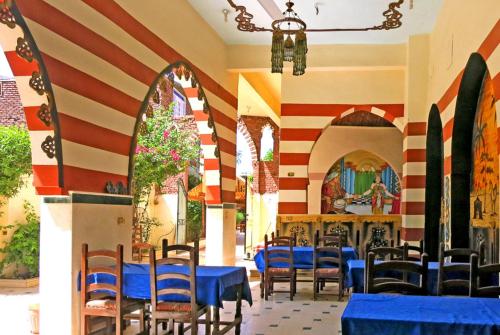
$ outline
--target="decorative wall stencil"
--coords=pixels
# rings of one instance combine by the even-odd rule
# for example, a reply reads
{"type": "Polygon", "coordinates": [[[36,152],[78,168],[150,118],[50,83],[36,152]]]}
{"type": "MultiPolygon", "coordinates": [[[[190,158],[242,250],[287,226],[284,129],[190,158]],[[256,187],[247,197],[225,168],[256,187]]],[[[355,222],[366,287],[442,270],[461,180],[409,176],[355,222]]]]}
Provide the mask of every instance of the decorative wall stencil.
{"type": "Polygon", "coordinates": [[[29,62],[33,62],[33,54],[30,46],[28,41],[25,39],[21,37],[17,39],[16,52],[19,56],[23,58],[29,62]]]}
{"type": "Polygon", "coordinates": [[[45,86],[41,73],[37,71],[34,71],[29,81],[29,83],[30,87],[34,89],[39,95],[44,95],[46,91],[45,86]]]}
{"type": "Polygon", "coordinates": [[[498,139],[494,89],[492,80],[488,71],[487,71],[484,78],[481,92],[477,106],[474,123],[472,143],[472,162],[471,181],[470,204],[470,214],[472,230],[472,246],[476,248],[483,239],[488,244],[488,249],[491,253],[490,243],[498,244],[498,239],[494,238],[498,225],[498,213],[499,209],[498,198],[499,165],[498,154],[498,139]]]}
{"type": "Polygon", "coordinates": [[[37,117],[47,126],[50,126],[52,122],[52,119],[49,107],[47,104],[43,103],[37,113],[37,117]]]}
{"type": "Polygon", "coordinates": [[[49,135],[45,139],[42,143],[41,146],[42,151],[50,158],[54,158],[56,154],[56,150],[55,141],[53,137],[49,135]]]}
{"type": "Polygon", "coordinates": [[[324,180],[322,188],[322,197],[321,214],[342,214],[399,214],[400,210],[399,201],[401,189],[400,187],[399,178],[392,168],[383,160],[371,153],[364,151],[356,151],[345,156],[336,162],[327,173],[324,180]]]}
{"type": "Polygon", "coordinates": [[[2,23],[13,29],[16,25],[16,21],[15,18],[10,9],[11,8],[4,3],[0,5],[0,23],[2,23]]]}

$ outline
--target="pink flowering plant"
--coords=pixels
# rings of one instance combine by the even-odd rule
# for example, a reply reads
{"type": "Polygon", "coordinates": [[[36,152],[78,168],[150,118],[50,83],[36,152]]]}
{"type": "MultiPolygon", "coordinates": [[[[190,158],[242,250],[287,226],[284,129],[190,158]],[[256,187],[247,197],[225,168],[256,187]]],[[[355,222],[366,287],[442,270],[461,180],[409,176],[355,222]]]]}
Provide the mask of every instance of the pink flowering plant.
{"type": "Polygon", "coordinates": [[[154,110],[153,115],[145,120],[138,134],[134,162],[134,173],[132,181],[132,190],[134,201],[136,223],[142,224],[145,220],[149,220],[146,211],[150,194],[155,187],[160,187],[168,177],[174,176],[184,171],[191,162],[198,161],[200,156],[200,142],[196,132],[184,126],[185,122],[182,118],[173,119],[173,110],[172,105],[167,109],[161,108],[154,110]]]}

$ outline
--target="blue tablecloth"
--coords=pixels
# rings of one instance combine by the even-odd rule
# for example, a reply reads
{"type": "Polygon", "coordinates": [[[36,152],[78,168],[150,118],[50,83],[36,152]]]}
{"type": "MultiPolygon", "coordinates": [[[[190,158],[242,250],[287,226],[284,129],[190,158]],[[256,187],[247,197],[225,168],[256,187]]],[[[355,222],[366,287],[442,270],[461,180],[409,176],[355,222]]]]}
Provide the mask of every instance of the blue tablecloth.
{"type": "MultiPolygon", "coordinates": [[[[361,293],[364,292],[364,276],[365,260],[349,260],[347,263],[345,283],[345,288],[352,288],[353,292],[361,293]]],[[[439,263],[437,262],[428,262],[428,277],[427,290],[430,295],[437,295],[437,287],[439,263]]],[[[447,272],[447,279],[469,279],[469,275],[462,272],[453,273],[452,272],[447,272]]],[[[410,275],[408,279],[416,284],[419,280],[419,275],[410,275]]],[[[491,281],[492,285],[498,283],[498,275],[496,278],[492,275],[491,281]]]]}
{"type": "MultiPolygon", "coordinates": [[[[313,247],[294,247],[293,249],[294,267],[298,269],[313,269],[313,247]]],[[[342,252],[343,262],[345,266],[349,260],[353,260],[358,258],[357,252],[354,248],[350,247],[343,247],[342,252]]],[[[260,273],[264,272],[265,265],[264,254],[264,250],[262,249],[254,256],[254,260],[257,268],[260,273]]],[[[269,249],[283,249],[285,250],[289,247],[273,247],[269,249]]],[[[279,266],[279,264],[277,265],[273,264],[273,266],[279,266]]]]}
{"type": "Polygon", "coordinates": [[[366,334],[389,335],[446,335],[450,334],[463,335],[489,335],[500,334],[500,299],[459,297],[412,296],[373,294],[353,294],[342,316],[342,335],[362,335],[366,334]]]}
{"type": "MultiPolygon", "coordinates": [[[[242,284],[242,299],[246,300],[251,306],[252,302],[251,292],[245,267],[221,266],[198,266],[196,274],[197,296],[197,302],[200,304],[222,307],[222,300],[235,301],[237,297],[236,285],[242,284]]],[[[129,298],[149,300],[151,298],[149,264],[135,264],[123,263],[123,295],[129,298]]],[[[157,268],[158,275],[167,272],[172,272],[188,274],[190,269],[186,266],[164,265],[157,268]]],[[[92,283],[113,283],[114,277],[106,274],[96,274],[88,276],[88,281],[92,283]]],[[[158,289],[164,288],[169,281],[160,281],[158,289]]],[[[184,297],[169,297],[171,300],[182,301],[184,297]]],[[[179,279],[175,284],[172,281],[172,285],[177,285],[181,282],[188,283],[179,279]]]]}

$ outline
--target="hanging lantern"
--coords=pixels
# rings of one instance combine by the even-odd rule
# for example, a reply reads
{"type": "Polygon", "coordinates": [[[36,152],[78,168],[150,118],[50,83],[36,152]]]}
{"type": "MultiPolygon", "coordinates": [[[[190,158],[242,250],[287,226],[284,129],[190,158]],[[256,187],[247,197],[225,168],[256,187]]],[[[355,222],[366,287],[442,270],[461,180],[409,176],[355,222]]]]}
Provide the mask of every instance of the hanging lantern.
{"type": "Polygon", "coordinates": [[[290,35],[289,34],[286,40],[285,39],[284,48],[284,61],[290,62],[293,61],[294,55],[294,47],[295,45],[290,35]]]}
{"type": "Polygon", "coordinates": [[[306,35],[302,29],[296,35],[294,54],[293,60],[294,64],[293,69],[293,75],[301,75],[305,73],[306,63],[306,55],[308,50],[307,47],[307,39],[306,35]]]}
{"type": "Polygon", "coordinates": [[[297,14],[293,9],[294,4],[291,0],[286,2],[287,9],[282,13],[283,17],[272,22],[273,39],[272,42],[271,73],[283,73],[283,61],[293,62],[293,75],[301,75],[305,73],[307,48],[306,27],[305,23],[297,14]],[[284,35],[288,36],[284,40],[284,35]]]}
{"type": "Polygon", "coordinates": [[[271,60],[272,65],[271,72],[274,73],[283,73],[284,49],[284,36],[283,32],[279,30],[273,31],[272,46],[271,53],[272,51],[271,60]]]}

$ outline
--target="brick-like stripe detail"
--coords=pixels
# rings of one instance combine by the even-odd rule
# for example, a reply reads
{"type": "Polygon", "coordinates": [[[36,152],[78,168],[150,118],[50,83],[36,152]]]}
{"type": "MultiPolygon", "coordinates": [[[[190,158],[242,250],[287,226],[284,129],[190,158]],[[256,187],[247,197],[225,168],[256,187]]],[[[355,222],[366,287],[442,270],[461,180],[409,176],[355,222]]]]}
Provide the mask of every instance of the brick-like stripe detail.
{"type": "Polygon", "coordinates": [[[105,186],[107,181],[111,181],[115,184],[121,182],[125,185],[127,185],[127,176],[91,170],[65,165],[64,168],[64,173],[65,183],[64,188],[65,192],[78,190],[79,191],[98,192],[105,193],[105,186]]]}
{"type": "Polygon", "coordinates": [[[426,178],[425,175],[409,175],[407,176],[403,176],[403,187],[406,189],[424,189],[425,187],[425,182],[426,178]]]}
{"type": "Polygon", "coordinates": [[[307,213],[307,202],[279,202],[278,207],[278,212],[281,214],[303,214],[307,213]]]}
{"type": "Polygon", "coordinates": [[[426,150],[424,149],[408,149],[403,152],[403,161],[406,162],[425,162],[426,160],[426,150]]]}
{"type": "Polygon", "coordinates": [[[286,128],[282,128],[280,135],[280,140],[285,141],[316,141],[319,137],[321,135],[322,129],[300,129],[286,128]]]}
{"type": "Polygon", "coordinates": [[[426,214],[425,213],[425,202],[417,202],[407,201],[401,203],[401,208],[402,212],[401,214],[422,215],[426,214]]]}
{"type": "Polygon", "coordinates": [[[280,190],[307,190],[307,187],[309,183],[309,179],[307,178],[279,178],[279,184],[280,190]]]}
{"type": "Polygon", "coordinates": [[[426,135],[427,126],[427,122],[409,122],[405,127],[403,133],[405,137],[410,136],[415,136],[426,135]]]}
{"type": "Polygon", "coordinates": [[[309,161],[310,155],[310,153],[280,153],[280,165],[307,165],[309,161]]]}

